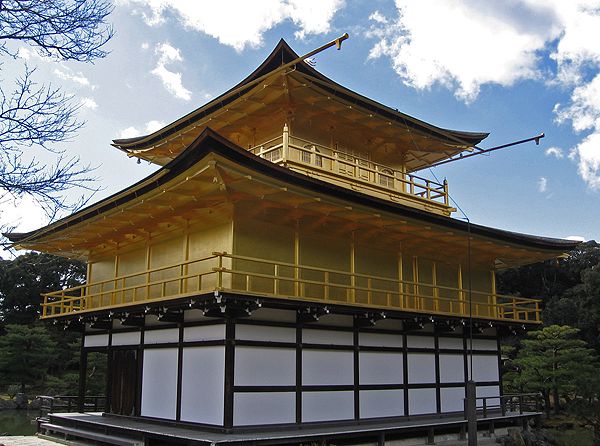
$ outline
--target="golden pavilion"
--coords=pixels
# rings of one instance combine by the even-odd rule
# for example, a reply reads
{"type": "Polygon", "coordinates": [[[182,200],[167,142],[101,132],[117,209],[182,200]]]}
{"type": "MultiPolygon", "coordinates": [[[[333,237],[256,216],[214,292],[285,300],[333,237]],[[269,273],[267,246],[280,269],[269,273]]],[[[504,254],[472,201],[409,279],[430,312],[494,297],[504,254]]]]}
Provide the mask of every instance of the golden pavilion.
{"type": "MultiPolygon", "coordinates": [[[[188,432],[224,435],[245,432],[291,432],[307,441],[324,437],[307,433],[333,426],[330,438],[372,426],[367,434],[382,437],[406,423],[447,420],[448,426],[461,428],[466,381],[477,381],[477,396],[490,404],[502,398],[499,339],[503,333],[540,324],[540,301],[529,298],[497,294],[495,271],[558,257],[578,242],[526,235],[478,225],[454,218],[448,184],[421,177],[423,168],[473,150],[488,134],[443,129],[389,108],[344,87],[318,72],[282,40],[259,67],[231,90],[150,135],[112,141],[124,154],[161,166],[154,174],[109,197],[36,231],[8,234],[14,246],[87,261],[87,284],[44,295],[41,318],[82,332],[81,369],[92,352],[105,354],[108,367],[106,404],[96,423],[149,444],[172,444],[149,426],[171,426],[189,444],[205,444],[188,432]],[[131,433],[127,423],[141,423],[131,433]]],[[[63,429],[80,429],[86,420],[63,416],[63,429]]],[[[86,383],[82,372],[79,409],[83,412],[86,383]]]]}

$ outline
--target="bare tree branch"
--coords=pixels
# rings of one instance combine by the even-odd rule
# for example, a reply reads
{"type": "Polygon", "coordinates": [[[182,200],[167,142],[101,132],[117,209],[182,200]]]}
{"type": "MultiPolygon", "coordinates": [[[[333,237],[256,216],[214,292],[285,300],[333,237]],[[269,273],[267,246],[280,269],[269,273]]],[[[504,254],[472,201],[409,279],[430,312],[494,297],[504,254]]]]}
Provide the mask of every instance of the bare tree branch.
{"type": "MultiPolygon", "coordinates": [[[[40,54],[63,60],[73,60],[91,63],[94,59],[106,57],[107,52],[101,48],[113,37],[113,28],[107,22],[107,18],[113,9],[111,2],[103,0],[1,0],[0,5],[0,41],[5,42],[11,40],[25,42],[36,48],[40,54]]],[[[12,54],[3,43],[0,50],[8,54],[12,54]]]]}
{"type": "Polygon", "coordinates": [[[47,144],[66,141],[73,137],[83,124],[75,119],[79,106],[74,104],[71,96],[65,95],[61,90],[50,85],[39,85],[32,81],[31,77],[35,70],[31,70],[26,65],[24,74],[15,80],[15,89],[8,95],[0,88],[0,151],[5,152],[20,151],[23,147],[36,145],[50,151],[55,151],[47,144]]]}
{"type": "MultiPolygon", "coordinates": [[[[72,139],[84,124],[76,119],[80,106],[72,96],[49,84],[39,84],[33,81],[35,70],[25,65],[23,74],[16,78],[11,88],[4,81],[0,85],[0,202],[9,197],[15,199],[30,195],[38,202],[52,220],[60,211],[73,211],[84,205],[97,189],[93,185],[92,168],[88,165],[82,165],[78,157],[67,157],[57,144],[72,139]],[[53,153],[54,163],[48,166],[41,162],[35,151],[41,149],[53,153]],[[66,192],[74,188],[78,189],[89,197],[74,201],[65,199],[66,192]]],[[[103,47],[113,37],[113,30],[107,19],[113,8],[110,0],[0,0],[0,55],[16,57],[18,50],[9,49],[8,42],[22,42],[35,48],[40,55],[62,60],[89,62],[107,55],[103,47]]]]}

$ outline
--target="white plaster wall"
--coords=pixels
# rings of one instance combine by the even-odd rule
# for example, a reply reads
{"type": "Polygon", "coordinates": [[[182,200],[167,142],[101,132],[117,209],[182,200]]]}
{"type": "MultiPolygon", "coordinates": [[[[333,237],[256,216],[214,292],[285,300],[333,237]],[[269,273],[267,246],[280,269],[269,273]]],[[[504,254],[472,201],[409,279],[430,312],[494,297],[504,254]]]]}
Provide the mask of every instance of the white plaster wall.
{"type": "Polygon", "coordinates": [[[440,354],[440,382],[444,383],[455,382],[464,382],[464,356],[461,354],[440,354]]]}
{"type": "Polygon", "coordinates": [[[363,418],[389,417],[396,416],[404,416],[404,390],[369,390],[360,392],[360,417],[363,418]]]}
{"type": "Polygon", "coordinates": [[[438,340],[440,350],[441,349],[457,349],[462,351],[463,349],[463,340],[462,338],[458,338],[440,337],[438,340]]]}
{"type": "Polygon", "coordinates": [[[457,387],[455,388],[444,388],[440,389],[441,395],[441,408],[442,412],[464,411],[464,407],[465,387],[457,387]]]}
{"type": "Polygon", "coordinates": [[[409,389],[409,415],[427,414],[436,412],[436,393],[435,389],[409,389]]]}
{"type": "Polygon", "coordinates": [[[302,353],[303,357],[302,370],[302,380],[303,384],[308,385],[349,384],[353,384],[353,351],[322,350],[304,349],[302,353]]]}
{"type": "Polygon", "coordinates": [[[139,331],[135,332],[115,333],[112,334],[112,340],[111,344],[114,346],[129,345],[134,345],[136,346],[140,344],[141,335],[139,331]]]}
{"type": "Polygon", "coordinates": [[[473,373],[475,382],[490,381],[499,381],[499,369],[498,360],[497,356],[491,355],[473,355],[473,373]]]}
{"type": "Polygon", "coordinates": [[[236,393],[234,396],[234,426],[285,423],[295,423],[295,392],[272,392],[256,393],[236,393]]]}
{"type": "Polygon", "coordinates": [[[296,341],[296,329],[288,327],[281,327],[263,326],[236,324],[236,339],[262,341],[284,342],[295,343],[296,341]]]}
{"type": "Polygon", "coordinates": [[[353,332],[328,330],[304,329],[302,332],[302,343],[309,343],[331,345],[353,345],[353,332]]]}
{"type": "Polygon", "coordinates": [[[403,358],[402,353],[361,351],[359,354],[359,376],[360,384],[403,384],[403,358]]]}
{"type": "Polygon", "coordinates": [[[434,354],[424,353],[408,353],[408,380],[410,384],[419,383],[435,383],[435,358],[434,354]]]}
{"type": "Polygon", "coordinates": [[[176,411],[177,372],[178,358],[178,350],[175,348],[161,348],[157,349],[148,349],[144,350],[141,408],[141,415],[166,419],[175,419],[176,411]]]}
{"type": "Polygon", "coordinates": [[[434,348],[434,338],[430,336],[407,336],[407,348],[434,348]]]}
{"type": "Polygon", "coordinates": [[[184,328],[184,337],[183,335],[184,342],[202,341],[215,340],[221,340],[225,339],[225,324],[219,324],[217,325],[193,326],[184,328]]]}
{"type": "Polygon", "coordinates": [[[170,328],[168,329],[162,329],[149,330],[145,331],[144,336],[144,344],[170,343],[177,343],[179,340],[179,328],[170,328]]]}
{"type": "Polygon", "coordinates": [[[359,335],[359,344],[366,346],[402,347],[403,347],[403,339],[402,335],[398,334],[367,333],[361,332],[359,335]]]}
{"type": "Polygon", "coordinates": [[[302,395],[302,422],[339,420],[352,419],[354,416],[354,400],[352,391],[331,391],[327,392],[304,392],[302,395]]]}
{"type": "Polygon", "coordinates": [[[183,349],[182,391],[181,402],[181,420],[186,421],[219,425],[223,425],[224,401],[224,387],[225,351],[224,346],[207,346],[205,347],[187,347],[183,349]]]}
{"type": "Polygon", "coordinates": [[[240,346],[236,346],[235,351],[235,376],[234,374],[235,385],[247,386],[258,385],[295,385],[296,363],[296,349],[240,346]]]}
{"type": "Polygon", "coordinates": [[[108,334],[98,334],[94,335],[87,335],[85,336],[84,345],[86,347],[104,347],[108,345],[108,334]]]}

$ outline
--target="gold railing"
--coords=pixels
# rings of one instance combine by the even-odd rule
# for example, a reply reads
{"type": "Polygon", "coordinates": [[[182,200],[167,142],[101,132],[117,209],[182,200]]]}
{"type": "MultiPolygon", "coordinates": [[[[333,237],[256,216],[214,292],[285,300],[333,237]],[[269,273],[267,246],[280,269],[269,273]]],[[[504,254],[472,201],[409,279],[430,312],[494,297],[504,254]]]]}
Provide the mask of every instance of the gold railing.
{"type": "Polygon", "coordinates": [[[358,187],[378,195],[386,195],[392,199],[403,200],[437,209],[448,215],[453,209],[449,206],[448,186],[447,182],[439,183],[380,164],[343,151],[334,149],[291,135],[284,129],[283,135],[272,139],[248,150],[252,153],[274,163],[298,169],[306,169],[315,174],[346,185],[350,187],[358,187]]]}
{"type": "Polygon", "coordinates": [[[68,289],[43,294],[42,318],[94,311],[101,309],[114,309],[143,304],[183,298],[214,291],[230,291],[249,295],[332,304],[339,304],[374,309],[404,311],[414,313],[466,317],[470,314],[477,318],[536,323],[540,323],[540,301],[536,300],[431,284],[295,264],[221,253],[200,259],[183,262],[68,289]]]}

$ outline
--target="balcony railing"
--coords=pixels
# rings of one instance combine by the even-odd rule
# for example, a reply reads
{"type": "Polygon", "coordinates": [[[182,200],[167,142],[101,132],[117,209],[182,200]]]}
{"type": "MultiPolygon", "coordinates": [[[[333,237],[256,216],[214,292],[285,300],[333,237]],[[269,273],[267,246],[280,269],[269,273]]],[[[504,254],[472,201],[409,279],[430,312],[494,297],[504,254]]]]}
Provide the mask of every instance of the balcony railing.
{"type": "MultiPolygon", "coordinates": [[[[540,413],[543,409],[541,393],[525,393],[523,394],[508,394],[495,396],[481,397],[476,397],[476,413],[478,419],[491,417],[511,415],[521,415],[529,413],[540,413]]],[[[467,409],[467,398],[463,398],[464,414],[464,418],[468,420],[467,409]]]]}
{"type": "Polygon", "coordinates": [[[535,323],[540,323],[540,301],[536,300],[426,283],[281,262],[214,252],[212,256],[196,260],[187,261],[128,275],[49,293],[43,295],[42,314],[43,318],[108,309],[118,309],[143,304],[184,298],[215,291],[229,291],[249,295],[332,304],[339,304],[374,309],[405,311],[419,314],[467,317],[471,314],[476,318],[535,323]]]}
{"type": "Polygon", "coordinates": [[[449,204],[448,185],[446,181],[439,183],[417,176],[405,173],[401,171],[343,151],[330,148],[289,134],[286,126],[282,135],[249,149],[250,152],[274,163],[278,164],[316,176],[320,176],[331,182],[341,184],[353,189],[360,189],[366,193],[424,208],[448,215],[454,210],[449,204]]]}

